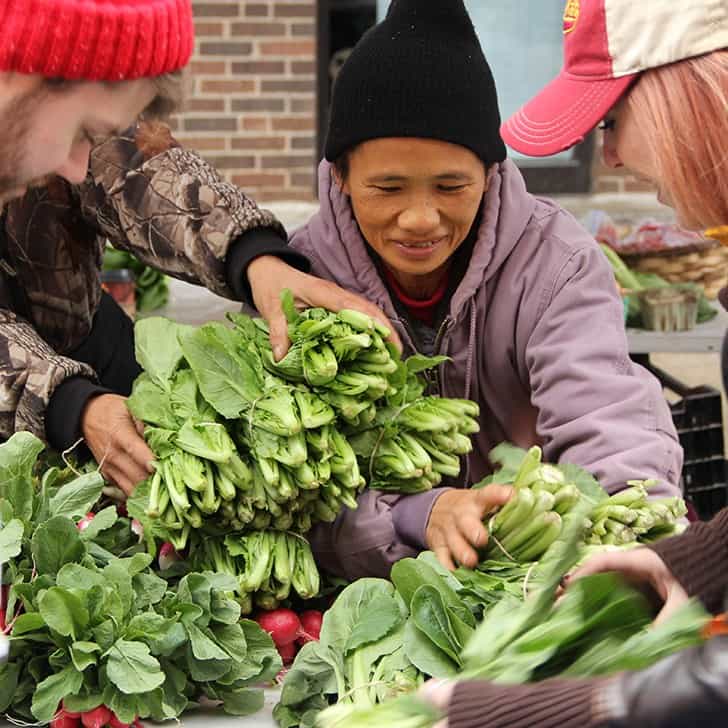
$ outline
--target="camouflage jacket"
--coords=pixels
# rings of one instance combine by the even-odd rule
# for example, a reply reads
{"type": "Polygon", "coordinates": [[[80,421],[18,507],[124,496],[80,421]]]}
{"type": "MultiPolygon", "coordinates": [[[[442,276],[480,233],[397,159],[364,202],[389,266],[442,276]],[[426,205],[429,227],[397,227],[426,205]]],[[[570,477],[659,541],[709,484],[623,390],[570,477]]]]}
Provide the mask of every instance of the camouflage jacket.
{"type": "Polygon", "coordinates": [[[14,431],[26,430],[45,438],[45,411],[56,388],[71,377],[96,378],[91,367],[66,356],[88,337],[101,297],[100,275],[103,250],[107,240],[120,249],[127,250],[152,267],[189,282],[201,284],[222,297],[240,298],[230,287],[226,275],[226,255],[231,244],[255,228],[270,228],[285,246],[285,232],[270,212],[264,211],[232,185],[223,181],[214,169],[193,153],[175,143],[166,125],[157,122],[140,124],[122,136],[109,138],[92,150],[88,178],[78,187],[57,178],[8,205],[3,212],[0,234],[2,249],[0,284],[0,439],[7,439],[14,431]]]}

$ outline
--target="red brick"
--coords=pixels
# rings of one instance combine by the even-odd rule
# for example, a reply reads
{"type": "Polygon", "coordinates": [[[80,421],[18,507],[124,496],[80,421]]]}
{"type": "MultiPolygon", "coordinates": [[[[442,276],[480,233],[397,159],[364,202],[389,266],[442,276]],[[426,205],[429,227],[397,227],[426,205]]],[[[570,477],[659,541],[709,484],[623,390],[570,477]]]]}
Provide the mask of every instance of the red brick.
{"type": "Polygon", "coordinates": [[[186,148],[203,151],[224,151],[226,147],[225,138],[190,137],[185,135],[181,140],[186,148]]]}
{"type": "Polygon", "coordinates": [[[294,113],[314,113],[316,110],[316,103],[314,99],[301,99],[295,98],[290,100],[290,111],[294,113]]]}
{"type": "Polygon", "coordinates": [[[193,76],[198,75],[212,75],[225,74],[227,70],[227,63],[224,61],[192,61],[190,65],[190,71],[193,76]]]}
{"type": "Polygon", "coordinates": [[[314,3],[306,4],[280,3],[276,3],[274,9],[274,17],[314,17],[316,10],[314,3]]]}
{"type": "Polygon", "coordinates": [[[262,157],[261,161],[263,169],[278,169],[282,168],[287,169],[311,167],[313,163],[311,155],[294,156],[290,155],[272,155],[262,157]]]}
{"type": "Polygon", "coordinates": [[[211,157],[207,154],[206,158],[214,167],[221,170],[230,169],[240,169],[253,168],[255,165],[255,157],[251,156],[217,156],[211,157]]]}
{"type": "Polygon", "coordinates": [[[315,180],[315,176],[313,170],[310,174],[298,173],[291,173],[290,178],[291,185],[298,187],[312,187],[315,180]]]}
{"type": "Polygon", "coordinates": [[[276,98],[254,97],[256,98],[231,99],[232,111],[253,112],[260,112],[264,111],[271,112],[283,112],[285,109],[285,100],[276,98]]]}
{"type": "Polygon", "coordinates": [[[233,184],[245,189],[258,186],[283,187],[286,180],[284,174],[254,173],[248,173],[250,174],[236,175],[232,177],[233,184]]]}
{"type": "Polygon", "coordinates": [[[316,33],[316,26],[312,24],[304,23],[305,24],[298,23],[294,23],[291,27],[291,35],[297,37],[307,36],[310,37],[315,37],[316,33]]]}
{"type": "Polygon", "coordinates": [[[263,136],[261,137],[237,137],[232,139],[232,148],[239,150],[255,150],[259,149],[270,150],[281,150],[285,149],[286,140],[285,137],[273,137],[263,136]]]}
{"type": "Polygon", "coordinates": [[[205,36],[222,37],[224,32],[224,27],[222,22],[195,22],[195,35],[198,37],[205,36]]]}
{"type": "Polygon", "coordinates": [[[200,53],[203,55],[221,55],[225,56],[246,55],[250,55],[253,47],[251,42],[210,41],[204,42],[200,42],[200,53]]]}
{"type": "Polygon", "coordinates": [[[268,128],[268,119],[265,117],[244,117],[241,121],[241,125],[242,129],[252,131],[266,131],[268,128]]]}
{"type": "Polygon", "coordinates": [[[313,61],[291,61],[291,71],[293,75],[312,75],[316,73],[316,63],[313,61]]]}
{"type": "Polygon", "coordinates": [[[269,9],[268,5],[260,3],[249,3],[246,5],[245,14],[247,16],[260,17],[264,17],[268,15],[269,9]]]}
{"type": "Polygon", "coordinates": [[[207,99],[196,97],[198,98],[191,98],[185,102],[185,111],[196,112],[225,112],[225,103],[224,99],[207,99]]]}
{"type": "Polygon", "coordinates": [[[276,93],[315,93],[316,89],[316,84],[314,80],[285,80],[261,79],[261,93],[269,92],[276,93]]]}
{"type": "Polygon", "coordinates": [[[237,120],[233,118],[188,118],[184,119],[184,127],[186,131],[237,131],[237,120]]]}
{"type": "Polygon", "coordinates": [[[231,24],[231,33],[235,36],[247,36],[254,39],[264,36],[286,36],[286,24],[265,22],[260,23],[248,22],[237,22],[231,24]]]}
{"type": "Polygon", "coordinates": [[[276,41],[274,42],[261,42],[259,45],[260,51],[263,56],[269,56],[273,55],[278,56],[282,55],[287,56],[315,56],[316,50],[315,41],[276,41]]]}
{"type": "Polygon", "coordinates": [[[239,14],[239,2],[220,2],[216,3],[204,2],[197,2],[193,4],[193,12],[195,17],[237,17],[239,14]]]}
{"type": "Polygon", "coordinates": [[[236,62],[232,64],[232,73],[235,75],[260,75],[281,74],[285,73],[285,61],[248,61],[246,62],[236,62]]]}
{"type": "Polygon", "coordinates": [[[280,118],[272,118],[272,128],[276,131],[311,131],[315,129],[315,123],[314,119],[307,117],[284,117],[280,118]]]}
{"type": "Polygon", "coordinates": [[[291,137],[291,145],[292,149],[296,150],[307,151],[313,151],[316,142],[315,138],[311,136],[305,137],[291,137]]]}
{"type": "Polygon", "coordinates": [[[255,92],[256,82],[252,80],[203,80],[201,83],[201,92],[206,93],[236,94],[243,93],[250,93],[255,92]]]}

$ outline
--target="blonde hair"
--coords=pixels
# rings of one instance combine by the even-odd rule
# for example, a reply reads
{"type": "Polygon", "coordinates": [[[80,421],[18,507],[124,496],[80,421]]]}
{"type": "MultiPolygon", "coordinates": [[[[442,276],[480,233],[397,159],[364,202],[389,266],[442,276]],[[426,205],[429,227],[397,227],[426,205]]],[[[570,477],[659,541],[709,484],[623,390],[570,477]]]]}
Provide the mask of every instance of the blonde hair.
{"type": "Polygon", "coordinates": [[[728,50],[725,49],[645,71],[629,92],[625,102],[644,129],[656,162],[661,185],[670,197],[684,225],[698,229],[728,223],[728,50]]]}

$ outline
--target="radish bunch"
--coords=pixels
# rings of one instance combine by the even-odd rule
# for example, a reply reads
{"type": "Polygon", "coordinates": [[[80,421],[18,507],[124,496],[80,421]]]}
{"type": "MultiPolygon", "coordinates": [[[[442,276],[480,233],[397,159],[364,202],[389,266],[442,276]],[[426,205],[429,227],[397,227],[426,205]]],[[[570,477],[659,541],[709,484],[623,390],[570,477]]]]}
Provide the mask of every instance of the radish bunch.
{"type": "Polygon", "coordinates": [[[319,640],[323,616],[321,612],[316,610],[308,610],[298,615],[292,610],[283,608],[260,613],[255,619],[263,630],[269,633],[280,655],[284,665],[291,665],[299,649],[306,643],[319,640]]]}
{"type": "Polygon", "coordinates": [[[51,728],[108,728],[131,728],[141,728],[141,724],[137,718],[130,724],[124,723],[118,719],[116,715],[104,705],[99,706],[93,709],[82,713],[67,711],[62,703],[56,715],[50,723],[51,728]]]}

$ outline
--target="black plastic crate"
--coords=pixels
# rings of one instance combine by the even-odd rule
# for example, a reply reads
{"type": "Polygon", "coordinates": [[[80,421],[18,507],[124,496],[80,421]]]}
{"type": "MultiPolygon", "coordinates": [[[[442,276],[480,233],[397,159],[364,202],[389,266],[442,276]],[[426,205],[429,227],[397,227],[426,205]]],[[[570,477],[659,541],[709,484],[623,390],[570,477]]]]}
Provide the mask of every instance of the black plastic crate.
{"type": "Polygon", "coordinates": [[[648,362],[641,362],[657,377],[663,386],[678,395],[681,399],[670,406],[673,419],[684,452],[683,479],[685,497],[693,503],[701,518],[707,519],[728,504],[728,489],[723,431],[723,423],[721,393],[717,389],[706,386],[691,388],[648,362]]]}
{"type": "Polygon", "coordinates": [[[685,495],[686,499],[691,502],[702,520],[708,520],[719,511],[728,505],[728,489],[725,484],[711,487],[693,490],[685,495]]]}

